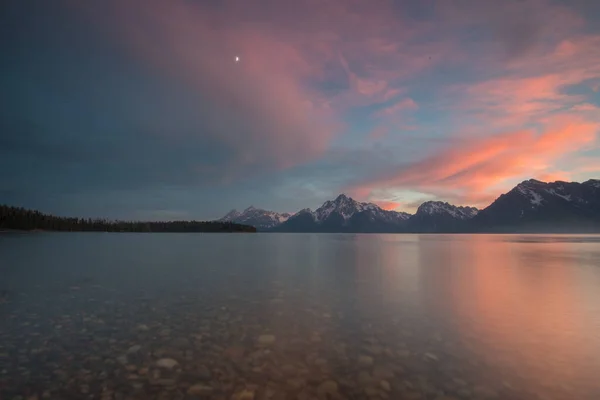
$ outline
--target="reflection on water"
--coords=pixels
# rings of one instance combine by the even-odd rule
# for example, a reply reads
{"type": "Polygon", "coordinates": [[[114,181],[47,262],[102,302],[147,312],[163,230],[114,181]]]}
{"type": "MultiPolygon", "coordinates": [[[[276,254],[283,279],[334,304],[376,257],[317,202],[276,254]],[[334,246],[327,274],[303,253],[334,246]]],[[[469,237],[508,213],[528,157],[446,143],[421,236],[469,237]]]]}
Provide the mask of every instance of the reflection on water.
{"type": "Polygon", "coordinates": [[[0,238],[0,399],[253,399],[599,399],[600,393],[600,236],[552,235],[357,235],[261,234],[251,235],[43,233],[39,234],[3,234],[0,238]]]}

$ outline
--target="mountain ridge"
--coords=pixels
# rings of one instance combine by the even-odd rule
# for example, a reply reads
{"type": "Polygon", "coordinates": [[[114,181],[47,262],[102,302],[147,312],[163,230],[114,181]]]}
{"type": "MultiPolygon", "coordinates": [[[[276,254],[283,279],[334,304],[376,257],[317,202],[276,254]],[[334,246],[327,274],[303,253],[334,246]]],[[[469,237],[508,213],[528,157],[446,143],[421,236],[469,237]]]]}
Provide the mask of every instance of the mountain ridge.
{"type": "Polygon", "coordinates": [[[234,209],[229,212],[223,217],[217,220],[219,222],[228,222],[252,226],[259,230],[267,230],[279,225],[287,220],[292,215],[288,213],[279,213],[258,208],[251,205],[241,212],[234,209]]]}
{"type": "Polygon", "coordinates": [[[259,231],[286,232],[424,233],[531,232],[537,231],[544,232],[600,232],[600,179],[590,179],[584,182],[543,182],[532,178],[521,182],[509,191],[496,198],[490,205],[480,210],[474,207],[453,205],[442,201],[426,201],[419,206],[414,214],[397,211],[385,210],[373,203],[357,201],[342,193],[332,200],[328,200],[315,210],[306,207],[294,214],[272,212],[251,206],[242,212],[233,210],[218,221],[239,223],[255,226],[259,231]]]}

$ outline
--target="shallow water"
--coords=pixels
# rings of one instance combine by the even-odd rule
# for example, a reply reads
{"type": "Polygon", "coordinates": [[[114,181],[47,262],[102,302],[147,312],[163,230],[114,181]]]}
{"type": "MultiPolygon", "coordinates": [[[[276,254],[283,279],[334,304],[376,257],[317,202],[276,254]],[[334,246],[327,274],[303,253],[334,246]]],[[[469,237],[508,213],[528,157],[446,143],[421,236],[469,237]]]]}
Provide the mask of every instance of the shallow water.
{"type": "Polygon", "coordinates": [[[0,235],[0,399],[201,399],[600,399],[600,236],[551,235],[405,235],[215,234],[5,233],[0,235]]]}

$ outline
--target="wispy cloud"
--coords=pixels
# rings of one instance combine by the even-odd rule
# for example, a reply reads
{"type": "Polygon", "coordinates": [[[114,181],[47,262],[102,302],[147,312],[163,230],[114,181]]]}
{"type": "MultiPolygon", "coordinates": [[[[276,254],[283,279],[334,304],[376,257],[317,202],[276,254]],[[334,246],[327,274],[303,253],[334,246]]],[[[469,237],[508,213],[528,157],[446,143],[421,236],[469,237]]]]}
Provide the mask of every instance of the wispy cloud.
{"type": "Polygon", "coordinates": [[[419,107],[415,101],[410,98],[406,98],[397,102],[378,111],[376,115],[380,117],[391,116],[395,116],[405,111],[413,111],[418,109],[419,107]]]}
{"type": "MultiPolygon", "coordinates": [[[[220,197],[240,198],[242,208],[247,199],[286,210],[290,192],[302,181],[296,204],[309,204],[349,187],[366,199],[408,207],[414,199],[428,198],[482,204],[494,198],[514,180],[532,177],[558,177],[585,178],[597,172],[593,159],[600,156],[595,137],[599,117],[600,65],[600,25],[586,0],[563,2],[543,0],[485,2],[475,0],[417,1],[297,0],[215,1],[109,0],[94,2],[59,0],[31,8],[31,2],[10,2],[0,17],[0,34],[11,39],[6,45],[6,71],[0,78],[7,99],[0,134],[0,174],[8,192],[39,199],[23,182],[64,199],[64,191],[131,190],[131,199],[148,195],[152,188],[173,193],[173,185],[195,194],[188,202],[230,208],[220,197]],[[394,196],[394,190],[410,190],[408,197],[394,196]]],[[[149,201],[145,209],[163,209],[149,201]]]]}
{"type": "Polygon", "coordinates": [[[595,144],[596,137],[600,124],[569,116],[558,116],[547,122],[539,133],[528,130],[504,133],[481,139],[474,139],[468,144],[450,148],[421,160],[357,183],[355,189],[363,195],[379,187],[384,187],[413,190],[479,206],[493,198],[499,190],[508,188],[514,179],[525,179],[534,175],[543,176],[553,165],[556,161],[577,151],[588,148],[595,144]]]}

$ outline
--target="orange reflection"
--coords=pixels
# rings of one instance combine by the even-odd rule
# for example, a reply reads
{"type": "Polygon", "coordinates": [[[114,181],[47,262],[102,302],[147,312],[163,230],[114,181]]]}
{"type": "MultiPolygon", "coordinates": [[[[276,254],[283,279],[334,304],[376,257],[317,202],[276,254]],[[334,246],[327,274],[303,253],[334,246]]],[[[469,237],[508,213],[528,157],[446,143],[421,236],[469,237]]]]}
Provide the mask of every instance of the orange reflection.
{"type": "Polygon", "coordinates": [[[444,302],[433,302],[434,307],[445,309],[445,314],[476,353],[486,361],[504,370],[518,370],[521,378],[537,387],[553,387],[561,383],[566,391],[593,384],[592,368],[583,361],[589,358],[589,350],[599,343],[596,332],[587,322],[578,280],[579,261],[576,244],[562,242],[523,243],[511,241],[508,237],[480,235],[465,237],[435,252],[428,251],[426,244],[422,246],[423,266],[431,272],[422,284],[428,286],[424,293],[428,294],[434,291],[444,302]]]}

